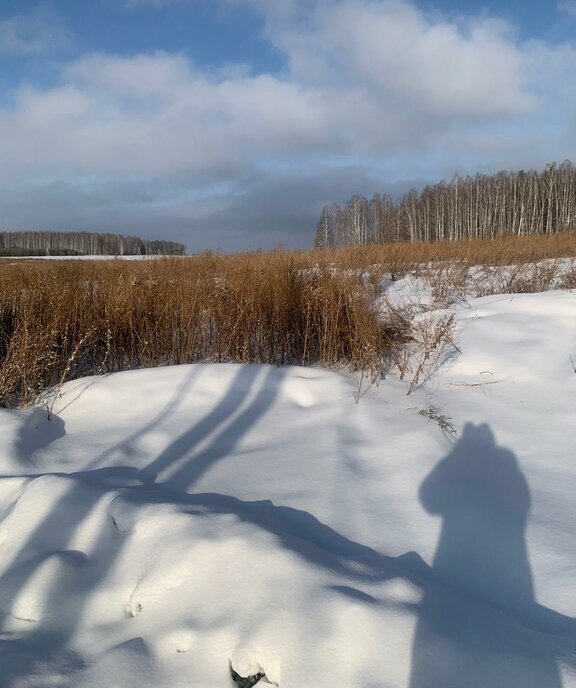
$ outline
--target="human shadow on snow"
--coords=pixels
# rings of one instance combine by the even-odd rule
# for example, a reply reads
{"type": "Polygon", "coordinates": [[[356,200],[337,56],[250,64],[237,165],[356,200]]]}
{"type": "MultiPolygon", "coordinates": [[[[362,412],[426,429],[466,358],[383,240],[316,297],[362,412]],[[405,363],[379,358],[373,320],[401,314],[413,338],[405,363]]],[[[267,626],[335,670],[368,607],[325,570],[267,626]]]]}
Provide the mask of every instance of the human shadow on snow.
{"type": "Polygon", "coordinates": [[[420,488],[420,500],[427,511],[442,518],[442,527],[429,578],[438,586],[424,588],[413,645],[411,688],[500,688],[504,686],[523,688],[562,688],[557,654],[563,645],[558,636],[571,641],[563,644],[568,654],[573,652],[576,635],[576,621],[536,603],[525,534],[530,504],[530,490],[513,453],[497,445],[493,433],[487,425],[467,424],[460,439],[449,454],[435,466],[420,488]],[[453,604],[454,594],[462,599],[465,604],[453,604]],[[501,614],[501,623],[494,623],[494,612],[501,614]]]}

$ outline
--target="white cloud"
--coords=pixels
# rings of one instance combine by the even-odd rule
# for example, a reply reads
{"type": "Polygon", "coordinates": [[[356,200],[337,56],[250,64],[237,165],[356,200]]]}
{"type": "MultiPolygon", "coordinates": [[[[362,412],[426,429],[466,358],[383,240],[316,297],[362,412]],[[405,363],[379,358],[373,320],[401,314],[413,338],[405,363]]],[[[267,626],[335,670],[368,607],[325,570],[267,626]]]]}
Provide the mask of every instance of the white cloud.
{"type": "Polygon", "coordinates": [[[179,93],[194,77],[192,64],[182,56],[169,54],[164,51],[127,58],[98,54],[90,54],[67,65],[64,71],[64,78],[68,81],[79,83],[83,88],[116,97],[126,96],[143,98],[176,99],[179,93]]]}
{"type": "Polygon", "coordinates": [[[328,125],[326,112],[316,100],[314,93],[301,90],[296,84],[280,81],[267,75],[213,80],[198,72],[183,57],[161,54],[124,58],[94,55],[68,65],[63,74],[65,83],[60,87],[47,90],[23,88],[15,96],[15,107],[0,111],[0,126],[3,132],[0,142],[0,157],[10,165],[10,176],[19,168],[24,170],[34,163],[36,169],[67,166],[96,173],[165,174],[205,170],[208,175],[216,168],[226,169],[259,154],[288,154],[321,145],[328,125]]]}
{"type": "MultiPolygon", "coordinates": [[[[285,169],[305,170],[309,177],[340,166],[355,165],[368,177],[395,179],[420,177],[424,169],[431,180],[467,166],[469,170],[535,165],[576,155],[573,129],[576,116],[576,50],[568,45],[554,47],[542,42],[519,43],[508,25],[488,17],[453,20],[427,15],[403,0],[286,0],[276,3],[259,0],[240,0],[255,5],[264,14],[267,38],[286,56],[287,68],[282,74],[253,75],[245,69],[202,70],[183,55],[161,52],[125,57],[102,54],[85,55],[62,65],[59,85],[52,88],[23,87],[11,95],[11,104],[0,107],[0,180],[23,185],[67,178],[119,180],[137,179],[164,189],[171,184],[181,193],[180,179],[209,195],[209,189],[238,183],[243,189],[264,167],[271,180],[285,169]]],[[[178,215],[177,226],[183,226],[185,211],[193,221],[190,205],[178,215]]],[[[354,191],[370,193],[378,189],[355,187],[354,191]]]]}
{"type": "Polygon", "coordinates": [[[60,51],[67,48],[71,41],[71,35],[63,21],[57,16],[45,9],[40,9],[32,13],[16,15],[0,21],[0,54],[40,54],[60,51]]]}
{"type": "Polygon", "coordinates": [[[309,12],[301,13],[301,3],[291,2],[281,4],[285,11],[278,13],[278,6],[262,5],[268,20],[267,29],[269,38],[289,55],[292,77],[303,83],[320,84],[363,91],[363,98],[378,99],[387,110],[414,108],[434,116],[486,116],[520,112],[533,105],[522,69],[522,51],[510,40],[508,28],[503,22],[484,18],[472,19],[465,23],[431,18],[411,4],[399,1],[326,0],[308,3],[309,12]],[[291,4],[294,12],[285,13],[291,4]]]}
{"type": "Polygon", "coordinates": [[[289,72],[282,77],[227,70],[218,74],[204,72],[183,56],[161,52],[127,58],[102,54],[87,55],[64,66],[61,86],[48,90],[25,88],[16,95],[14,108],[0,111],[0,121],[5,134],[0,141],[0,155],[14,165],[67,166],[99,173],[181,173],[238,166],[262,156],[293,159],[305,155],[371,156],[430,149],[448,133],[461,132],[466,139],[471,126],[481,127],[496,121],[511,122],[536,110],[538,94],[531,86],[545,69],[545,82],[561,68],[552,60],[553,50],[539,44],[528,48],[514,44],[502,24],[485,18],[462,25],[431,19],[406,2],[372,2],[368,0],[320,0],[302,19],[296,3],[281,3],[266,11],[268,36],[289,59],[289,72]],[[540,65],[528,58],[537,52],[540,65]]]}

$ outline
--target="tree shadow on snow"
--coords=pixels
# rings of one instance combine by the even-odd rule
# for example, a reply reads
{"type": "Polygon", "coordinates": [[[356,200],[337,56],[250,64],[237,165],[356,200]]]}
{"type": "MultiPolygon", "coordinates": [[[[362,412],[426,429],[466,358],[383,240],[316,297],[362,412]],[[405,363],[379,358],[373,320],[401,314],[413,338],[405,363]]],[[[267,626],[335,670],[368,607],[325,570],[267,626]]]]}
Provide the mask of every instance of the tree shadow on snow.
{"type": "Polygon", "coordinates": [[[497,445],[489,426],[467,424],[452,452],[437,464],[421,486],[420,499],[426,510],[442,518],[442,526],[430,578],[437,585],[425,587],[414,640],[410,688],[517,688],[562,688],[557,655],[563,639],[571,639],[572,652],[576,635],[576,621],[544,607],[536,603],[525,535],[531,498],[528,485],[512,452],[497,445]]]}
{"type": "Polygon", "coordinates": [[[140,476],[143,482],[152,483],[158,481],[175,489],[185,491],[192,489],[204,474],[217,463],[228,456],[252,427],[267,411],[278,397],[286,372],[284,368],[243,365],[239,369],[228,391],[212,411],[166,447],[150,464],[141,471],[140,476]],[[198,451],[198,446],[211,435],[213,436],[206,447],[198,451]],[[246,403],[253,390],[257,390],[250,401],[246,403]]]}
{"type": "MultiPolygon", "coordinates": [[[[9,673],[3,676],[3,685],[10,686],[22,676],[34,673],[34,667],[47,654],[59,658],[75,633],[92,592],[103,582],[122,549],[122,541],[114,531],[112,520],[107,518],[96,535],[88,555],[70,548],[76,531],[89,518],[104,494],[111,488],[136,489],[154,481],[158,470],[176,468],[168,482],[181,490],[192,484],[216,462],[228,454],[271,405],[279,392],[286,371],[270,367],[263,375],[261,366],[241,366],[217,406],[170,445],[153,463],[141,472],[130,466],[105,467],[73,473],[54,473],[53,477],[70,479],[70,486],[33,530],[0,579],[0,613],[7,618],[14,617],[12,603],[18,600],[43,566],[49,562],[59,567],[60,573],[44,593],[44,603],[39,618],[25,619],[31,624],[30,631],[17,634],[0,633],[3,640],[0,655],[8,656],[12,650],[20,655],[29,651],[26,661],[14,665],[9,673]],[[213,434],[207,446],[198,455],[193,452],[196,445],[206,440],[213,434]],[[253,393],[259,381],[262,387],[253,393]]],[[[164,409],[154,419],[121,442],[94,459],[92,465],[99,464],[114,453],[131,454],[141,438],[162,422],[181,403],[198,371],[194,368],[164,409]]],[[[29,460],[42,445],[30,439],[30,429],[26,426],[19,442],[21,454],[29,460]]],[[[41,472],[29,478],[51,479],[41,472]]],[[[152,492],[160,489],[162,485],[153,485],[152,492]]],[[[58,437],[49,436],[49,443],[58,437]]]]}

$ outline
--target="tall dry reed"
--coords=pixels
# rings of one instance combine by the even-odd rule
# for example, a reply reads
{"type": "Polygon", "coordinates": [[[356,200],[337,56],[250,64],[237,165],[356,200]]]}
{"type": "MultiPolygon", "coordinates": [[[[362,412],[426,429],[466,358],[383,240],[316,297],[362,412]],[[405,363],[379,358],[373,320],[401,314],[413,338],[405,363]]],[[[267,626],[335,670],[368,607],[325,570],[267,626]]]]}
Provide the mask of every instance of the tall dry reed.
{"type": "Polygon", "coordinates": [[[84,375],[125,369],[197,362],[236,362],[333,366],[340,364],[374,371],[379,361],[384,360],[396,337],[397,322],[388,323],[379,318],[371,289],[358,272],[334,269],[329,263],[305,254],[276,253],[229,256],[208,255],[183,259],[164,259],[142,262],[38,262],[0,267],[0,404],[7,406],[30,403],[42,391],[65,380],[84,375]]]}
{"type": "Polygon", "coordinates": [[[566,234],[549,238],[538,237],[428,244],[405,244],[351,248],[329,251],[252,253],[223,256],[209,253],[195,257],[141,261],[40,261],[0,263],[0,405],[9,406],[32,403],[45,389],[79,376],[135,368],[198,362],[229,362],[340,366],[366,370],[376,377],[409,338],[410,325],[401,314],[392,310],[383,316],[376,300],[384,275],[397,276],[408,271],[421,271],[434,262],[446,283],[457,279],[462,266],[525,264],[543,258],[576,255],[576,234],[566,234]]]}

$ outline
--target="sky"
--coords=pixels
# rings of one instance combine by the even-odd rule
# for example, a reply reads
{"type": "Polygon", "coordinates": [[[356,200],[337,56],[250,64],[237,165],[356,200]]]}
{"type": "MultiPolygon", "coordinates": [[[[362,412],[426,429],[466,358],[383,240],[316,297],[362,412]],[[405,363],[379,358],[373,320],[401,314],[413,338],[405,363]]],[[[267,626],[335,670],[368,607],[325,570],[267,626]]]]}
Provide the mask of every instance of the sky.
{"type": "Polygon", "coordinates": [[[207,249],[227,251],[311,246],[320,212],[326,204],[344,202],[354,194],[390,193],[396,197],[411,188],[460,175],[542,167],[553,161],[576,160],[576,0],[97,0],[0,0],[0,230],[61,230],[114,232],[181,241],[193,252],[207,249]]]}

